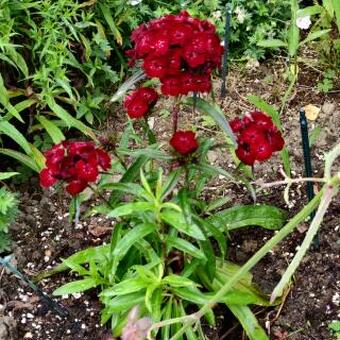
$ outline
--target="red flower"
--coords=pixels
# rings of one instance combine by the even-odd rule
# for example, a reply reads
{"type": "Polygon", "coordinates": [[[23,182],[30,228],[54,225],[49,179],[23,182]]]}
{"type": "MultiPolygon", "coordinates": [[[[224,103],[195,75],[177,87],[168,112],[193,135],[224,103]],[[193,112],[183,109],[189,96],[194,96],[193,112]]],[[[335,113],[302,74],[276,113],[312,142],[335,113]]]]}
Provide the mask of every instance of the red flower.
{"type": "Polygon", "coordinates": [[[145,116],[145,115],[149,110],[149,106],[146,100],[138,97],[129,105],[128,110],[128,114],[130,118],[140,118],[145,116]]]}
{"type": "Polygon", "coordinates": [[[162,56],[166,54],[170,46],[169,40],[167,36],[166,38],[166,35],[156,31],[152,33],[150,39],[150,47],[152,50],[155,56],[162,56]]]}
{"type": "Polygon", "coordinates": [[[179,131],[175,132],[170,141],[170,145],[178,152],[183,155],[186,155],[195,151],[198,147],[199,146],[197,141],[195,137],[195,133],[192,131],[179,131]]]}
{"type": "Polygon", "coordinates": [[[245,164],[249,165],[253,165],[255,161],[255,157],[254,153],[251,152],[250,149],[249,145],[242,145],[244,146],[239,145],[235,152],[238,158],[245,164]]]}
{"type": "Polygon", "coordinates": [[[66,187],[66,191],[72,195],[73,196],[75,196],[84,190],[87,186],[87,182],[82,180],[74,180],[70,182],[69,182],[67,186],[66,187]]]}
{"type": "Polygon", "coordinates": [[[243,130],[244,126],[243,121],[241,119],[237,118],[229,122],[231,128],[234,133],[236,133],[242,130],[243,130]]]}
{"type": "Polygon", "coordinates": [[[57,183],[58,180],[54,177],[53,173],[50,169],[46,168],[42,170],[39,175],[40,179],[40,185],[45,188],[52,186],[57,183]]]}
{"type": "Polygon", "coordinates": [[[142,87],[136,91],[138,95],[139,96],[146,100],[149,105],[153,105],[157,102],[158,98],[159,97],[157,92],[153,89],[149,87],[142,87]]]}
{"type": "Polygon", "coordinates": [[[162,82],[162,92],[167,95],[177,96],[181,94],[186,94],[191,91],[200,92],[207,92],[211,91],[211,84],[210,77],[213,70],[220,67],[223,50],[218,36],[215,29],[214,25],[206,21],[191,17],[187,12],[182,12],[177,15],[166,15],[160,18],[152,20],[147,24],[143,24],[132,32],[131,39],[134,44],[134,48],[126,53],[131,57],[131,65],[138,59],[142,59],[145,73],[150,77],[158,77],[162,82]],[[174,80],[168,81],[170,76],[175,76],[181,78],[189,74],[196,77],[190,86],[183,86],[176,90],[173,89],[174,80]],[[200,78],[204,77],[206,80],[202,81],[200,78]]]}
{"type": "Polygon", "coordinates": [[[95,182],[98,176],[98,174],[97,163],[91,162],[93,163],[82,161],[84,160],[79,160],[75,165],[76,170],[78,178],[87,182],[95,182]]]}
{"type": "MultiPolygon", "coordinates": [[[[110,157],[107,152],[104,151],[100,149],[96,149],[95,153],[97,158],[97,161],[100,167],[105,171],[110,169],[111,165],[111,161],[110,157]]],[[[91,161],[90,159],[89,161],[91,161]]]]}
{"type": "Polygon", "coordinates": [[[186,42],[190,40],[192,36],[192,29],[190,25],[186,23],[176,22],[174,23],[173,23],[169,29],[169,36],[171,45],[178,45],[183,46],[186,42]]]}
{"type": "Polygon", "coordinates": [[[109,155],[104,151],[98,148],[91,142],[76,141],[72,142],[64,142],[55,146],[46,152],[46,168],[39,173],[41,187],[49,187],[55,184],[58,180],[62,180],[68,183],[66,189],[70,194],[75,195],[83,190],[89,182],[94,182],[97,180],[99,172],[97,167],[101,167],[104,170],[108,170],[111,165],[111,161],[109,155]]]}
{"type": "Polygon", "coordinates": [[[171,75],[178,75],[181,73],[182,63],[182,50],[180,49],[174,49],[169,53],[168,58],[168,74],[171,75]]]}
{"type": "Polygon", "coordinates": [[[267,138],[270,145],[273,151],[273,152],[280,151],[283,149],[285,143],[280,131],[276,130],[269,130],[267,134],[267,138]]]}
{"type": "Polygon", "coordinates": [[[146,115],[146,114],[150,109],[158,100],[158,94],[154,89],[150,88],[145,88],[143,87],[133,92],[128,96],[126,98],[123,105],[127,108],[128,114],[130,118],[140,118],[146,115]]]}
{"type": "Polygon", "coordinates": [[[162,79],[162,83],[161,90],[164,95],[175,96],[177,96],[183,93],[182,84],[181,79],[177,77],[171,76],[170,76],[162,79]]]}
{"type": "Polygon", "coordinates": [[[93,143],[91,142],[80,141],[77,141],[69,143],[67,150],[69,155],[72,156],[77,156],[83,158],[87,158],[92,151],[94,151],[95,147],[93,143]]]}
{"type": "Polygon", "coordinates": [[[146,74],[150,77],[156,77],[161,78],[165,76],[167,72],[168,64],[167,59],[163,57],[159,57],[152,54],[150,55],[144,59],[143,67],[145,71],[146,74]]]}
{"type": "Polygon", "coordinates": [[[255,111],[250,114],[252,119],[256,125],[262,128],[267,130],[273,127],[273,123],[271,118],[263,113],[264,112],[256,111],[255,111]]]}
{"type": "Polygon", "coordinates": [[[236,151],[237,156],[244,164],[253,165],[256,160],[261,162],[270,158],[273,152],[282,150],[284,145],[284,141],[280,132],[273,123],[271,118],[262,112],[258,111],[255,111],[241,119],[237,118],[229,123],[233,131],[233,132],[237,134],[238,147],[236,151]]]}
{"type": "Polygon", "coordinates": [[[183,94],[187,94],[190,92],[210,92],[211,88],[211,82],[210,77],[205,75],[186,74],[182,76],[182,88],[183,88],[182,92],[183,94]]]}
{"type": "Polygon", "coordinates": [[[271,156],[273,151],[270,145],[266,140],[265,138],[261,136],[261,137],[255,140],[251,145],[251,150],[254,154],[255,155],[255,159],[261,162],[262,161],[269,159],[271,156]]]}

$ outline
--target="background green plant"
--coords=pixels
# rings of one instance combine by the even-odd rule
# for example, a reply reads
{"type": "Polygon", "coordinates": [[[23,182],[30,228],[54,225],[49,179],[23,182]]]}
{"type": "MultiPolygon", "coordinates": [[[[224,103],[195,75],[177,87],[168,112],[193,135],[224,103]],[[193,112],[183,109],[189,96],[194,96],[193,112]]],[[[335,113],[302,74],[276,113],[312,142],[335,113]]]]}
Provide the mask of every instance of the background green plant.
{"type": "MultiPolygon", "coordinates": [[[[17,195],[9,191],[3,186],[0,190],[0,253],[10,250],[10,238],[8,234],[10,225],[14,220],[17,214],[18,210],[18,204],[17,195]]],[[[7,178],[14,174],[6,173],[8,174],[0,173],[0,180],[7,178]]]]}

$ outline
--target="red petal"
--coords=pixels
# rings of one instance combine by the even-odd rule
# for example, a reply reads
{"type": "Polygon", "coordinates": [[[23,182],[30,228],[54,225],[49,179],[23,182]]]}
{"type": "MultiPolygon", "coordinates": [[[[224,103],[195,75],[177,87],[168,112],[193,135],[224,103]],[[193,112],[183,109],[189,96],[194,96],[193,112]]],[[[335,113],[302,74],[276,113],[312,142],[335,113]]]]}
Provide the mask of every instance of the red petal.
{"type": "Polygon", "coordinates": [[[95,147],[93,143],[92,142],[80,141],[73,141],[75,142],[70,142],[68,146],[68,154],[71,156],[78,156],[82,158],[87,158],[90,152],[94,151],[95,147]]]}
{"type": "Polygon", "coordinates": [[[241,145],[239,145],[239,146],[236,150],[236,154],[239,159],[245,164],[252,166],[253,165],[255,161],[255,157],[253,153],[249,151],[241,145]]]}
{"type": "Polygon", "coordinates": [[[110,169],[111,165],[111,160],[109,154],[103,150],[99,149],[96,149],[97,156],[98,158],[98,162],[100,166],[101,166],[103,170],[107,170],[110,169]]]}
{"type": "Polygon", "coordinates": [[[84,190],[87,186],[87,182],[86,181],[78,180],[74,180],[70,182],[66,187],[67,192],[74,196],[78,194],[84,190]]]}
{"type": "Polygon", "coordinates": [[[46,168],[39,173],[40,181],[40,185],[45,188],[52,186],[57,183],[58,180],[53,176],[53,174],[50,169],[46,168]]]}
{"type": "Polygon", "coordinates": [[[197,141],[195,137],[195,133],[192,131],[179,131],[175,132],[170,141],[170,145],[178,152],[183,155],[185,155],[194,152],[198,147],[199,146],[197,141]]]}
{"type": "Polygon", "coordinates": [[[149,110],[149,106],[145,99],[138,97],[129,105],[128,110],[128,114],[130,118],[139,118],[144,117],[149,110]]]}
{"type": "Polygon", "coordinates": [[[80,160],[75,164],[77,174],[79,178],[79,179],[83,180],[87,182],[95,182],[98,176],[98,172],[97,165],[92,163],[83,161],[84,160],[80,160]]]}

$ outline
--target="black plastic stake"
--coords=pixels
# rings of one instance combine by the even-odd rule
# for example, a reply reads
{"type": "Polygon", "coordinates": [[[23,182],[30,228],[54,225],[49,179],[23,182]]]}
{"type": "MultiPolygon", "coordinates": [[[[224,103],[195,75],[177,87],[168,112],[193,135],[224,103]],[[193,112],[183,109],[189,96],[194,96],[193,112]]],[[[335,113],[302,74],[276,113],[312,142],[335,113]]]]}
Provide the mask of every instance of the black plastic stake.
{"type": "Polygon", "coordinates": [[[222,97],[222,99],[226,97],[226,80],[228,72],[228,62],[229,46],[230,34],[231,14],[231,4],[227,3],[226,6],[226,19],[224,37],[224,51],[223,55],[222,74],[221,99],[222,97]]]}
{"type": "Polygon", "coordinates": [[[2,258],[0,256],[0,265],[2,265],[12,272],[12,273],[24,282],[31,288],[35,291],[38,296],[53,310],[59,315],[63,317],[69,317],[70,315],[69,311],[63,306],[54,300],[52,299],[44,292],[31,281],[20,272],[19,272],[17,268],[10,263],[10,256],[6,256],[8,257],[2,258]]]}
{"type": "MultiPolygon", "coordinates": [[[[302,108],[300,111],[300,123],[302,142],[303,154],[304,158],[305,172],[306,177],[313,177],[311,158],[308,129],[308,123],[306,118],[304,109],[302,108]]],[[[315,196],[314,192],[313,183],[307,180],[306,185],[307,195],[308,201],[311,201],[315,196]]],[[[314,244],[317,248],[319,245],[319,237],[317,234],[314,240],[314,244]]],[[[313,211],[310,216],[311,219],[313,219],[315,215],[315,211],[313,211]]]]}

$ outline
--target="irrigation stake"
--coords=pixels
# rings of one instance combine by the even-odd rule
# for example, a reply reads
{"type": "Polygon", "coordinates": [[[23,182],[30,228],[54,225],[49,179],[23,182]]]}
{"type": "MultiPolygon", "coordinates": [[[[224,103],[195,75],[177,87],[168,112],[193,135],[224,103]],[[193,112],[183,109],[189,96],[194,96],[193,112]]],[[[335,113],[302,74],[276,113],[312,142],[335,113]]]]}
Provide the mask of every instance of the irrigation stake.
{"type": "Polygon", "coordinates": [[[230,34],[231,14],[231,4],[227,3],[226,6],[226,19],[224,37],[224,51],[223,55],[222,76],[221,97],[222,99],[226,97],[226,80],[228,72],[228,62],[229,46],[230,34]]]}
{"type": "MultiPolygon", "coordinates": [[[[311,154],[309,140],[308,127],[308,123],[305,114],[305,110],[302,108],[300,111],[300,123],[302,143],[303,153],[304,159],[305,173],[306,177],[313,177],[311,158],[311,154]]],[[[313,199],[315,195],[314,192],[313,183],[309,181],[306,182],[307,197],[309,202],[313,199]]],[[[314,240],[314,245],[317,249],[320,244],[319,236],[317,233],[314,240]]],[[[315,210],[310,215],[311,221],[315,215],[315,210]]]]}
{"type": "Polygon", "coordinates": [[[30,288],[36,292],[36,293],[46,305],[47,305],[59,315],[63,317],[69,317],[70,315],[69,311],[63,306],[51,298],[30,280],[20,272],[19,272],[17,268],[11,264],[10,259],[11,261],[11,256],[6,256],[8,257],[3,257],[5,258],[0,257],[0,265],[4,266],[5,267],[10,271],[17,277],[27,284],[30,288]]]}

